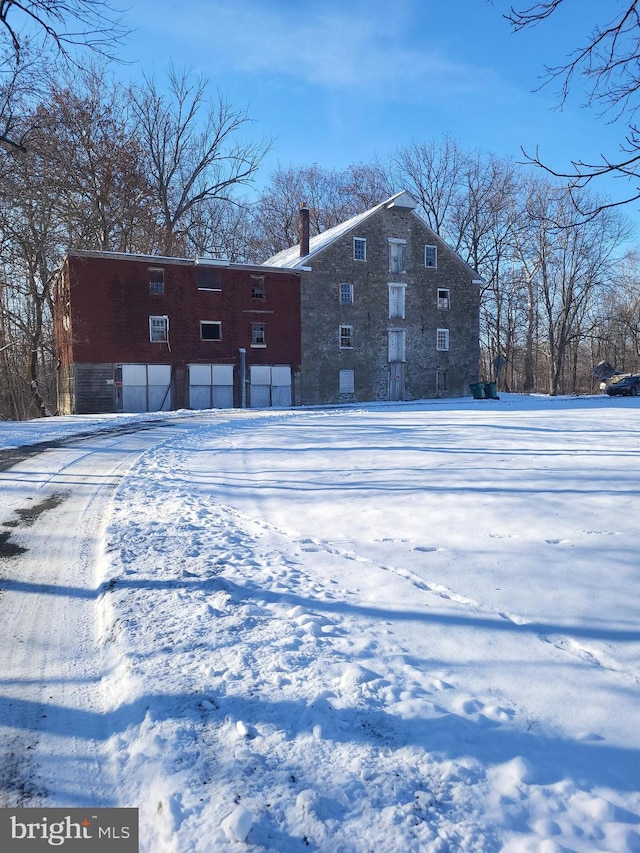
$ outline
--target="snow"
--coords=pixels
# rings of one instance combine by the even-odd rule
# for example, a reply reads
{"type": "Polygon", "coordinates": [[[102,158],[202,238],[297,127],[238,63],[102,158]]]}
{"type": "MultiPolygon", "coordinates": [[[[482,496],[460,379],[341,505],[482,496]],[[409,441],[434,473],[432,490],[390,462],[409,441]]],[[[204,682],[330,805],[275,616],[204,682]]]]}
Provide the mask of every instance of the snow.
{"type": "Polygon", "coordinates": [[[0,450],[5,450],[64,440],[70,437],[90,435],[100,432],[123,429],[137,425],[159,423],[169,419],[182,418],[194,414],[192,411],[125,414],[80,415],[40,418],[28,421],[0,421],[0,450]]]}
{"type": "MultiPolygon", "coordinates": [[[[418,205],[407,191],[403,190],[395,194],[372,208],[353,217],[311,238],[309,244],[309,252],[304,256],[300,256],[300,244],[281,251],[264,262],[264,266],[295,268],[304,268],[311,258],[340,237],[357,227],[378,211],[386,207],[400,206],[413,210],[418,205]]],[[[421,220],[426,227],[428,227],[425,222],[421,220]]]]}
{"type": "Polygon", "coordinates": [[[385,206],[389,200],[373,208],[357,215],[311,238],[309,244],[309,252],[302,257],[300,253],[300,243],[282,251],[263,262],[263,266],[268,266],[288,268],[301,268],[306,266],[311,257],[334,241],[362,223],[378,210],[385,206]]]}
{"type": "Polygon", "coordinates": [[[117,805],[139,808],[142,853],[306,849],[326,851],[606,851],[612,853],[640,852],[640,612],[637,520],[640,516],[640,406],[633,398],[500,395],[500,401],[453,400],[324,409],[233,411],[67,419],[0,425],[0,442],[7,446],[89,432],[96,435],[29,458],[0,474],[5,525],[25,503],[63,492],[69,496],[11,537],[30,551],[2,560],[3,647],[17,649],[5,668],[0,736],[6,756],[30,749],[24,767],[4,760],[0,805],[117,805]],[[53,678],[51,653],[37,661],[47,642],[67,650],[53,678]],[[109,432],[143,420],[143,432],[109,432]],[[46,538],[48,563],[33,556],[46,538]],[[24,623],[37,611],[27,637],[24,623]]]}

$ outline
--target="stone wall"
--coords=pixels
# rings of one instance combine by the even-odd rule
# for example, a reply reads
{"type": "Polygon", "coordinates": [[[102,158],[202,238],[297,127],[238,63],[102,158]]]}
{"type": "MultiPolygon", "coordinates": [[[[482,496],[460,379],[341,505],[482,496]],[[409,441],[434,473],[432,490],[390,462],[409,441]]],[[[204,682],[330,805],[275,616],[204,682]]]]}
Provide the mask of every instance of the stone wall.
{"type": "Polygon", "coordinates": [[[400,207],[383,208],[309,259],[312,272],[302,272],[302,345],[301,398],[303,403],[333,403],[349,397],[339,394],[339,370],[353,370],[355,382],[353,398],[359,401],[389,400],[389,329],[405,330],[404,400],[469,394],[468,384],[477,378],[479,355],[479,288],[472,270],[409,209],[400,207]],[[405,284],[405,318],[389,316],[389,283],[405,284]],[[405,273],[389,272],[389,239],[405,241],[405,273]],[[352,348],[340,348],[339,333],[341,325],[352,326],[352,348]],[[425,268],[425,245],[437,245],[437,268],[425,268]],[[366,239],[366,260],[354,260],[353,237],[366,239]],[[449,331],[449,350],[443,353],[435,348],[438,328],[449,331]],[[341,304],[340,283],[353,284],[354,304],[341,304]],[[450,308],[438,308],[438,289],[449,289],[450,308]],[[436,387],[437,370],[446,372],[447,388],[439,391],[436,387]]]}

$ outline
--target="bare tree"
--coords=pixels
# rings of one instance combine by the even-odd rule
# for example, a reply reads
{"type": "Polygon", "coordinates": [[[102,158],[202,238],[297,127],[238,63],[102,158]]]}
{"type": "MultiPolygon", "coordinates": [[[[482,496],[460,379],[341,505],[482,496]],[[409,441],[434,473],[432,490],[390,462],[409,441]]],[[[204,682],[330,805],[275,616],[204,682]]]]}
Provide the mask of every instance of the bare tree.
{"type": "Polygon", "coordinates": [[[513,276],[511,265],[513,250],[513,232],[518,223],[518,201],[520,189],[512,162],[495,157],[474,154],[467,157],[458,192],[453,200],[449,226],[455,238],[454,247],[473,268],[478,271],[485,283],[481,297],[481,325],[488,357],[485,375],[497,378],[495,365],[502,357],[511,360],[516,328],[523,320],[521,308],[522,303],[519,283],[513,276]]]}
{"type": "Polygon", "coordinates": [[[25,28],[42,39],[44,45],[54,47],[66,57],[70,58],[70,50],[77,46],[86,47],[97,53],[111,57],[115,48],[126,34],[122,24],[123,15],[107,0],[0,0],[0,31],[11,44],[16,56],[20,58],[25,42],[25,28]]]}
{"type": "Polygon", "coordinates": [[[253,250],[254,259],[261,261],[270,256],[298,243],[299,210],[302,203],[309,209],[310,235],[314,236],[376,205],[392,194],[389,180],[382,166],[378,164],[360,164],[353,164],[342,170],[327,169],[318,165],[278,167],[271,175],[270,181],[261,194],[255,206],[256,235],[253,250]]]}
{"type": "Polygon", "coordinates": [[[208,80],[201,78],[195,79],[188,73],[170,69],[168,94],[161,93],[153,80],[147,79],[143,87],[134,91],[134,104],[139,123],[142,144],[149,166],[151,184],[158,209],[159,222],[164,234],[162,252],[170,254],[184,249],[188,217],[196,207],[212,201],[227,202],[232,200],[235,191],[240,187],[251,183],[269,146],[266,141],[243,141],[240,136],[250,120],[246,111],[234,109],[219,93],[216,101],[210,102],[207,95],[208,80]]]}
{"type": "Polygon", "coordinates": [[[371,163],[361,163],[351,164],[341,173],[342,192],[349,198],[353,213],[369,209],[405,187],[394,185],[393,176],[388,166],[378,161],[371,163]]]}
{"type": "MultiPolygon", "coordinates": [[[[62,57],[65,61],[79,67],[74,58],[74,48],[85,48],[96,54],[113,60],[116,49],[128,32],[122,25],[123,15],[109,0],[0,0],[0,144],[5,150],[14,148],[24,150],[24,136],[16,135],[15,128],[25,92],[35,98],[41,92],[40,85],[51,80],[50,67],[53,57],[62,57]]],[[[28,130],[23,127],[23,135],[28,130]]]]}
{"type": "MultiPolygon", "coordinates": [[[[616,267],[616,251],[628,234],[623,221],[615,211],[605,210],[588,222],[575,224],[572,203],[565,190],[545,181],[538,181],[530,186],[526,201],[528,221],[517,237],[515,254],[526,278],[529,298],[533,300],[540,329],[539,343],[543,347],[547,365],[547,392],[554,395],[574,386],[575,377],[571,377],[569,358],[572,352],[577,353],[579,343],[591,335],[598,313],[598,308],[616,267]]],[[[598,201],[585,199],[583,203],[595,205],[598,201]]]]}
{"type": "Polygon", "coordinates": [[[640,362],[640,258],[635,252],[629,252],[617,267],[612,286],[601,307],[600,316],[592,334],[593,348],[592,363],[607,362],[620,372],[629,371],[636,371],[640,362]]]}
{"type": "Polygon", "coordinates": [[[159,248],[159,235],[154,216],[153,193],[147,178],[147,164],[134,115],[130,91],[122,85],[109,79],[103,67],[90,67],[76,75],[74,80],[53,84],[47,98],[37,110],[38,140],[39,153],[46,161],[47,174],[42,179],[57,187],[58,214],[65,227],[68,245],[99,250],[151,252],[159,248]]]}
{"type": "Polygon", "coordinates": [[[439,235],[446,239],[456,242],[450,226],[450,221],[456,200],[460,195],[465,182],[464,175],[470,156],[461,150],[457,143],[445,134],[439,142],[415,143],[398,150],[391,158],[391,170],[397,184],[407,189],[416,199],[429,226],[439,235]]]}
{"type": "Polygon", "coordinates": [[[321,167],[317,164],[303,167],[290,166],[286,167],[279,166],[272,174],[255,207],[257,230],[256,249],[263,259],[299,242],[299,209],[303,203],[309,210],[310,235],[314,236],[347,219],[352,215],[350,207],[346,206],[341,190],[339,172],[321,167]]]}
{"type": "Polygon", "coordinates": [[[250,263],[254,261],[251,251],[254,234],[253,220],[248,203],[241,200],[237,204],[228,202],[208,201],[189,212],[185,226],[186,252],[189,256],[225,258],[234,263],[250,263]]]}
{"type": "Polygon", "coordinates": [[[69,246],[130,251],[149,251],[157,245],[144,160],[137,142],[135,123],[127,118],[128,89],[110,84],[100,72],[88,70],[73,82],[51,84],[47,97],[30,109],[26,102],[14,127],[26,143],[25,148],[11,147],[0,161],[0,239],[2,263],[0,270],[0,345],[3,349],[1,383],[6,395],[4,416],[23,417],[46,411],[55,372],[52,366],[51,287],[61,257],[69,246]]]}
{"type": "MultiPolygon", "coordinates": [[[[48,56],[32,50],[27,44],[21,52],[20,60],[8,47],[3,51],[0,45],[0,147],[6,151],[26,151],[26,137],[32,126],[25,121],[25,117],[32,109],[35,102],[46,95],[53,77],[52,64],[48,56]]],[[[9,165],[0,158],[0,174],[9,165]]]]}
{"type": "MultiPolygon", "coordinates": [[[[640,104],[640,75],[638,71],[638,45],[640,38],[640,4],[635,0],[622,5],[616,13],[606,4],[602,5],[605,22],[596,24],[586,41],[570,53],[567,61],[558,65],[546,65],[546,82],[557,81],[560,87],[559,95],[561,103],[566,100],[578,77],[582,77],[587,83],[587,106],[595,108],[611,122],[621,120],[625,122],[624,137],[616,154],[602,154],[598,162],[589,162],[576,158],[567,170],[555,169],[543,162],[537,149],[534,155],[526,155],[530,161],[555,176],[567,180],[574,205],[582,216],[591,217],[604,208],[640,200],[640,128],[635,120],[640,104]],[[595,179],[608,174],[618,175],[636,183],[635,191],[621,202],[600,202],[594,209],[584,208],[585,197],[578,192],[595,179]]],[[[549,19],[565,0],[545,0],[524,8],[512,8],[506,17],[516,32],[537,25],[549,19]]]]}
{"type": "Polygon", "coordinates": [[[0,0],[0,146],[6,149],[24,150],[24,136],[28,129],[23,126],[22,137],[15,132],[25,95],[35,98],[42,93],[42,87],[51,81],[50,67],[55,56],[78,67],[73,50],[82,47],[110,59],[114,58],[115,50],[128,32],[122,25],[122,14],[107,0],[13,0],[0,0]]]}
{"type": "Polygon", "coordinates": [[[12,168],[3,178],[0,211],[0,231],[3,243],[3,263],[1,273],[0,324],[3,336],[1,346],[8,346],[3,353],[9,388],[13,389],[8,415],[17,419],[50,412],[54,373],[51,340],[51,286],[56,269],[62,238],[56,214],[56,199],[52,187],[42,180],[42,170],[34,167],[34,156],[17,151],[11,154],[12,168]]]}

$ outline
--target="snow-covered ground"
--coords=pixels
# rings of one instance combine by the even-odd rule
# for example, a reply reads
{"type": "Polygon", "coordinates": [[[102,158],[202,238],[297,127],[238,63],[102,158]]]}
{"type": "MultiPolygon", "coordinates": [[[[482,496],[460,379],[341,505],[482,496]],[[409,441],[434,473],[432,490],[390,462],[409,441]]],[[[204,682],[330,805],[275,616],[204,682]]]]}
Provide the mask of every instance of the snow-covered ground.
{"type": "Polygon", "coordinates": [[[143,853],[234,851],[538,851],[640,852],[640,403],[633,399],[502,396],[500,401],[463,400],[319,410],[180,413],[167,418],[70,418],[19,425],[0,423],[0,447],[146,420],[144,432],[99,435],[36,455],[0,474],[3,502],[0,519],[18,551],[0,561],[0,637],[7,659],[2,679],[0,805],[138,806],[143,853]],[[24,526],[27,506],[40,508],[24,526]],[[56,669],[52,649],[66,659],[56,669]]]}

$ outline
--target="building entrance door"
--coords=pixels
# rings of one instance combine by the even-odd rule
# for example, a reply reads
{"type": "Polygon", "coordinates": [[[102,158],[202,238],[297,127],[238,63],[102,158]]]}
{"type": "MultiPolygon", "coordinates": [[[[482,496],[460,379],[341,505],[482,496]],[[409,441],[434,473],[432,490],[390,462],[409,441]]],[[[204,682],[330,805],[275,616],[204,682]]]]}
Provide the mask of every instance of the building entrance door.
{"type": "Polygon", "coordinates": [[[402,401],[404,398],[404,362],[391,362],[389,365],[389,401],[402,401]]]}

